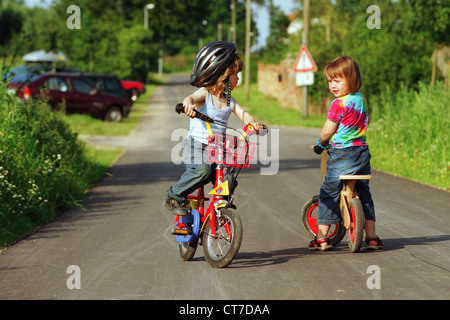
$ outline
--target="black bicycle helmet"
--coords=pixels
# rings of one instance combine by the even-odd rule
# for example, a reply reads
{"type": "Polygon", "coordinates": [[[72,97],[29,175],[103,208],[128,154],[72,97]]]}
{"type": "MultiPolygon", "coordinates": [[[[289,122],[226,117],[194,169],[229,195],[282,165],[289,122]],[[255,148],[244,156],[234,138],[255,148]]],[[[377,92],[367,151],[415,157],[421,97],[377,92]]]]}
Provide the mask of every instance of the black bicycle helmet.
{"type": "Polygon", "coordinates": [[[236,50],[236,46],[234,43],[223,41],[216,41],[210,43],[203,47],[197,55],[194,63],[190,80],[191,85],[199,87],[206,87],[214,85],[218,79],[226,70],[234,60],[236,50]]]}

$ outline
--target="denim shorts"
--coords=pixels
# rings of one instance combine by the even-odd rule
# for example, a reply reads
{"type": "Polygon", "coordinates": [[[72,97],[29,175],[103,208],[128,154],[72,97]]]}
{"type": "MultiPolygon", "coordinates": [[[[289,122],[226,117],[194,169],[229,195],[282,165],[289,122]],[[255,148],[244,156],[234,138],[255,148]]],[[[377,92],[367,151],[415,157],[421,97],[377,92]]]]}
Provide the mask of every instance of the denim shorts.
{"type": "MultiPolygon", "coordinates": [[[[200,187],[204,186],[210,182],[214,184],[216,175],[215,173],[216,165],[208,162],[205,149],[207,145],[203,144],[189,136],[182,141],[183,158],[186,168],[179,181],[173,184],[168,191],[168,196],[178,201],[183,202],[187,199],[187,195],[191,194],[200,187]]],[[[224,175],[224,181],[228,180],[230,184],[230,188],[238,184],[233,178],[233,174],[234,170],[230,169],[224,175]]]]}
{"type": "MultiPolygon", "coordinates": [[[[319,210],[318,223],[324,225],[330,225],[339,223],[341,219],[339,208],[339,199],[343,184],[338,177],[341,175],[371,175],[370,161],[371,157],[368,146],[360,146],[362,147],[333,148],[328,151],[329,158],[327,164],[327,170],[320,190],[319,201],[319,210]]],[[[375,214],[373,202],[369,187],[369,180],[358,180],[355,186],[362,204],[366,220],[371,220],[375,221],[375,214]]]]}

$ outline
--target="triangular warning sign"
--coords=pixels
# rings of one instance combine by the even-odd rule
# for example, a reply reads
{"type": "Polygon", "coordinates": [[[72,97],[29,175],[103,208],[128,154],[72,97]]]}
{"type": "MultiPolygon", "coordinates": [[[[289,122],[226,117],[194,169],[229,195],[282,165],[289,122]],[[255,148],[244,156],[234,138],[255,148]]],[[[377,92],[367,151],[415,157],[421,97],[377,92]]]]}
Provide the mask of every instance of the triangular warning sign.
{"type": "Polygon", "coordinates": [[[215,188],[209,192],[209,194],[214,195],[220,195],[222,196],[229,195],[228,179],[226,181],[219,185],[215,188]]]}
{"type": "Polygon", "coordinates": [[[308,50],[306,46],[302,45],[301,49],[297,58],[296,62],[294,66],[294,72],[305,72],[316,71],[317,67],[308,50]]]}

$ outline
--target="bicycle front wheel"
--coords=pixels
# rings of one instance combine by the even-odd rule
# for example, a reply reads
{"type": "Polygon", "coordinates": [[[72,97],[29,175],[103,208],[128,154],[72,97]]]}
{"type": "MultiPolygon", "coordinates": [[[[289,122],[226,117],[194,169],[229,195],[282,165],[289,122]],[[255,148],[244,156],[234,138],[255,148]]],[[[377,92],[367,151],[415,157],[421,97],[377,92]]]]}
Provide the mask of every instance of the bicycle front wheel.
{"type": "Polygon", "coordinates": [[[221,208],[221,218],[216,217],[215,221],[216,235],[214,238],[211,234],[211,228],[210,223],[207,224],[203,235],[203,250],[206,261],[214,268],[222,268],[229,265],[239,251],[243,235],[243,226],[239,216],[234,209],[228,208],[221,208]]]}
{"type": "Polygon", "coordinates": [[[348,242],[350,250],[354,253],[359,251],[362,245],[362,240],[364,231],[364,227],[365,219],[363,210],[361,202],[359,198],[354,198],[349,202],[350,222],[350,226],[348,230],[348,242]]]}

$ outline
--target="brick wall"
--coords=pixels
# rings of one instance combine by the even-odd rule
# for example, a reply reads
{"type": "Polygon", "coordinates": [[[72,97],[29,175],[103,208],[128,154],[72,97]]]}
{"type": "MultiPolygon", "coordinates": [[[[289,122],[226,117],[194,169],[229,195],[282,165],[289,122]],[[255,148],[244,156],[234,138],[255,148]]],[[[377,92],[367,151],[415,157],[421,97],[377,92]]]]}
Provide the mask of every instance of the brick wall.
{"type": "MultiPolygon", "coordinates": [[[[258,65],[258,73],[257,77],[258,83],[258,91],[265,93],[267,95],[276,99],[281,103],[283,107],[290,107],[303,112],[303,88],[296,85],[294,68],[295,60],[293,59],[287,59],[280,62],[280,65],[266,64],[259,62],[258,65]]],[[[313,104],[312,101],[308,100],[308,115],[326,115],[327,107],[331,101],[327,98],[318,105],[313,104]]]]}
{"type": "Polygon", "coordinates": [[[258,90],[263,93],[280,101],[281,104],[286,107],[291,107],[297,109],[302,110],[303,106],[303,89],[296,86],[295,81],[295,74],[293,71],[295,60],[291,59],[288,59],[281,61],[280,65],[264,64],[260,62],[258,64],[258,90]]]}

